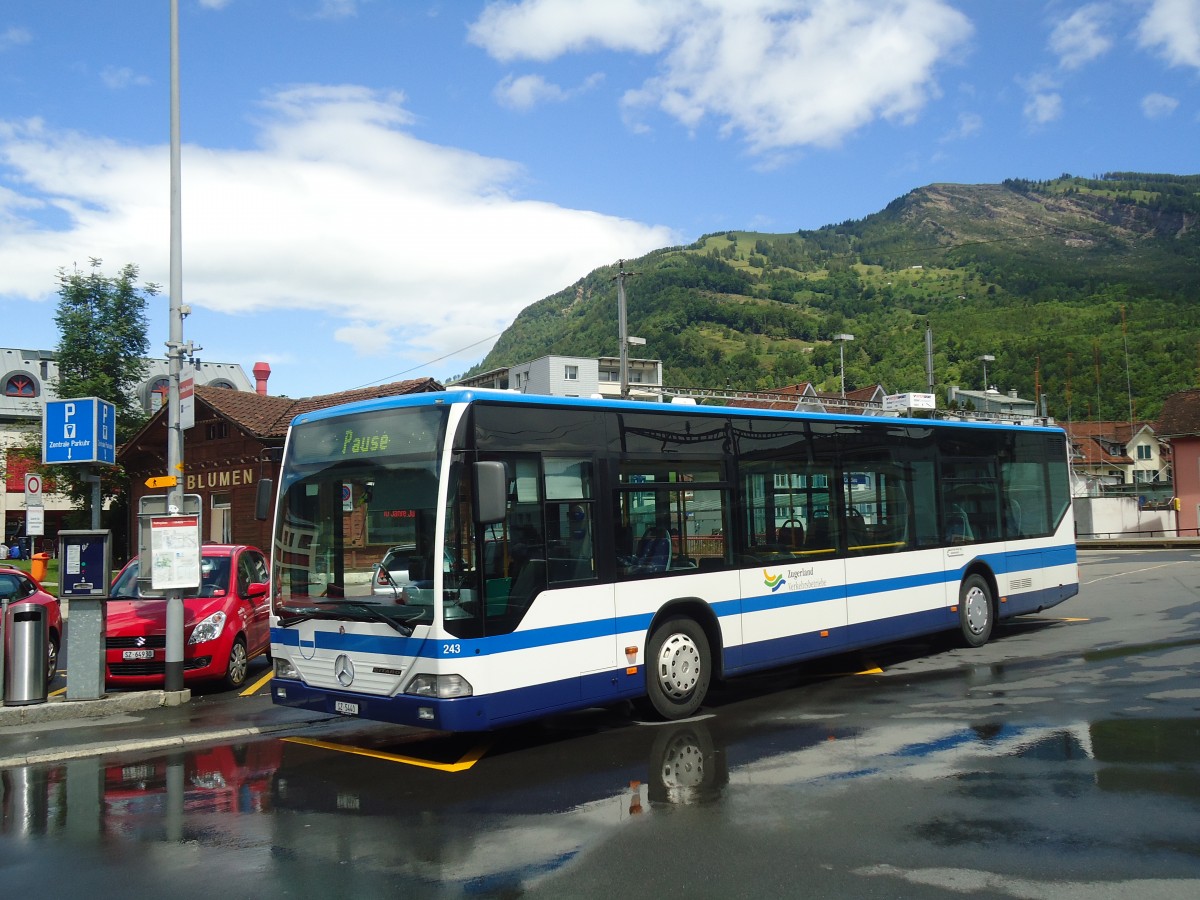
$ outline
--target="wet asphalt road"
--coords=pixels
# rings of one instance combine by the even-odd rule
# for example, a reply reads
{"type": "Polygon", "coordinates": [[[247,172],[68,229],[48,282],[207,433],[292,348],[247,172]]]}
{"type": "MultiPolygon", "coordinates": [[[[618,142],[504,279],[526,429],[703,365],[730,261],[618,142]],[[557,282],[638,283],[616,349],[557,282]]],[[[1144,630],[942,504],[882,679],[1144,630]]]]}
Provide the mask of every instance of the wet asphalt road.
{"type": "MultiPolygon", "coordinates": [[[[901,644],[734,681],[716,690],[698,719],[673,725],[640,724],[624,710],[594,710],[492,735],[451,737],[341,720],[272,738],[158,754],[88,758],[3,771],[0,876],[4,897],[51,893],[103,897],[841,897],[1192,898],[1200,896],[1200,551],[1085,552],[1081,557],[1082,594],[1047,613],[1002,626],[984,649],[958,649],[947,637],[901,644]]],[[[203,701],[227,703],[231,714],[268,699],[227,696],[203,701]]]]}

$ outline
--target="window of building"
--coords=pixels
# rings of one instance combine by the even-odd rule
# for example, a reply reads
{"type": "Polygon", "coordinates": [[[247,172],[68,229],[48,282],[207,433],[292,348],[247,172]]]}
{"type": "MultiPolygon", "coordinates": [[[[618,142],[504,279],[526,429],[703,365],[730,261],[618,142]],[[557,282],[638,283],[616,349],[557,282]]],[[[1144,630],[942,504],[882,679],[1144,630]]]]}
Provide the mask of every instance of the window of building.
{"type": "Polygon", "coordinates": [[[159,409],[167,404],[169,392],[169,379],[164,377],[156,380],[150,385],[149,392],[150,410],[153,411],[159,409]]]}
{"type": "Polygon", "coordinates": [[[232,543],[231,522],[231,495],[227,492],[221,492],[212,494],[211,505],[209,539],[218,543],[225,544],[232,543]]]}
{"type": "Polygon", "coordinates": [[[1143,444],[1137,446],[1137,460],[1148,460],[1152,459],[1152,447],[1147,444],[1143,444]]]}
{"type": "Polygon", "coordinates": [[[572,365],[567,365],[564,369],[564,379],[571,381],[578,380],[578,366],[572,365]]]}
{"type": "Polygon", "coordinates": [[[5,382],[5,396],[12,397],[32,398],[39,395],[38,385],[32,376],[24,373],[18,373],[10,376],[5,382]]]}

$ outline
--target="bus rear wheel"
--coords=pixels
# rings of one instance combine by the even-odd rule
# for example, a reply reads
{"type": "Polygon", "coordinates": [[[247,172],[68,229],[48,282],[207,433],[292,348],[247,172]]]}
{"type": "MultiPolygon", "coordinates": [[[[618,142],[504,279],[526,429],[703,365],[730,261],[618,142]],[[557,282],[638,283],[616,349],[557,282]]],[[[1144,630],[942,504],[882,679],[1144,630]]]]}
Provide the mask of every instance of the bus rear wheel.
{"type": "Polygon", "coordinates": [[[981,575],[973,574],[964,579],[961,586],[958,610],[960,628],[963,640],[968,647],[980,647],[988,641],[992,632],[994,620],[994,606],[991,592],[988,582],[981,575]]]}
{"type": "Polygon", "coordinates": [[[656,714],[667,720],[675,720],[690,716],[699,708],[705,698],[711,679],[711,652],[706,634],[697,622],[687,617],[673,617],[662,623],[652,634],[647,648],[646,663],[646,687],[649,704],[656,714]]]}

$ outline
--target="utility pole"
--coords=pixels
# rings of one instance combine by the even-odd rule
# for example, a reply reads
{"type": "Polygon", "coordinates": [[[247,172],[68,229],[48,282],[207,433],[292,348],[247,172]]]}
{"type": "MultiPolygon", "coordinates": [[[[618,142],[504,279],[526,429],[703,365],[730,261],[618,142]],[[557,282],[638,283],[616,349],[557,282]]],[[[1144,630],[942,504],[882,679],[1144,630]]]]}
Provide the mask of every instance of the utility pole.
{"type": "Polygon", "coordinates": [[[620,259],[618,267],[618,272],[616,276],[618,297],[619,357],[620,383],[620,395],[622,400],[629,400],[628,348],[631,339],[628,334],[626,303],[624,280],[627,276],[636,276],[637,272],[625,272],[624,267],[624,260],[620,259]]]}

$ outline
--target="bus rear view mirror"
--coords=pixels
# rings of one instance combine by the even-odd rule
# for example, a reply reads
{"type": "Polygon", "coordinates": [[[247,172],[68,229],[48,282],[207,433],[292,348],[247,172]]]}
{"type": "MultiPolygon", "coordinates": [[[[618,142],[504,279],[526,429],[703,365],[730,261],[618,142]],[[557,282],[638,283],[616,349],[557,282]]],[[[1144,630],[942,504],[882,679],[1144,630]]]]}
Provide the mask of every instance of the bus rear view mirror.
{"type": "Polygon", "coordinates": [[[479,461],[474,464],[475,486],[475,518],[478,523],[484,525],[497,523],[503,521],[507,512],[507,471],[503,462],[495,461],[479,461]]]}
{"type": "Polygon", "coordinates": [[[256,493],[255,516],[258,521],[268,520],[274,496],[274,490],[273,479],[260,479],[257,483],[256,493]]]}

